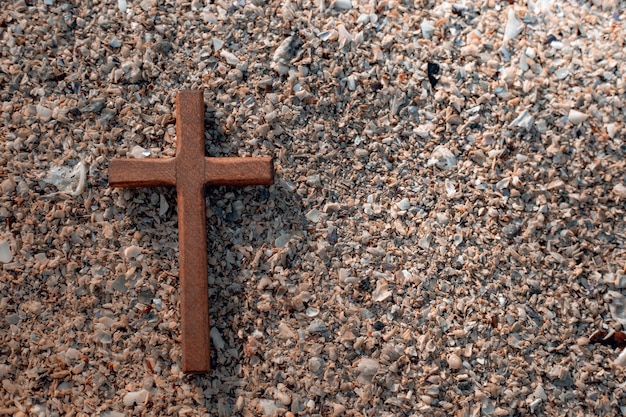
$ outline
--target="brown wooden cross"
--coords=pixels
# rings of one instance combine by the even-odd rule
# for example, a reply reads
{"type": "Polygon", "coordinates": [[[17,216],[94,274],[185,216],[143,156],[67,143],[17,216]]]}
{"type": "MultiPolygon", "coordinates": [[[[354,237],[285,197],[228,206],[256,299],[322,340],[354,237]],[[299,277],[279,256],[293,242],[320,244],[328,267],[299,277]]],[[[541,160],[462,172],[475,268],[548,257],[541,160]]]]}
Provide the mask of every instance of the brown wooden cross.
{"type": "Polygon", "coordinates": [[[210,334],[208,295],[208,274],[206,224],[205,186],[228,186],[269,185],[273,183],[273,165],[271,157],[253,158],[222,158],[204,157],[204,97],[202,91],[186,91],[177,93],[176,127],[177,139],[176,157],[166,159],[111,159],[109,170],[109,182],[112,187],[176,187],[178,206],[180,294],[182,351],[182,368],[184,372],[195,373],[209,372],[210,368],[210,334]]]}

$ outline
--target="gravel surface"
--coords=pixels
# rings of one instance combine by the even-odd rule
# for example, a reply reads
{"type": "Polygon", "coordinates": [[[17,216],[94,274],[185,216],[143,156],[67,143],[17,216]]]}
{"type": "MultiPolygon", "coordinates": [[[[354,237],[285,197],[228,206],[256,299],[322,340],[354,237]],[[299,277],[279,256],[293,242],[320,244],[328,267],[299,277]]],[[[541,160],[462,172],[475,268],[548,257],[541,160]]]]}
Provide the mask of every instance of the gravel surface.
{"type": "Polygon", "coordinates": [[[0,415],[31,416],[473,416],[626,416],[625,354],[626,298],[625,34],[626,2],[617,0],[498,2],[375,1],[145,0],[8,0],[0,2],[0,399],[0,415]],[[214,370],[208,375],[184,375],[180,369],[176,195],[173,189],[110,189],[107,164],[114,157],[165,157],[175,155],[175,94],[182,89],[205,89],[207,156],[273,156],[278,176],[274,187],[214,188],[207,192],[210,297],[214,370]]]}

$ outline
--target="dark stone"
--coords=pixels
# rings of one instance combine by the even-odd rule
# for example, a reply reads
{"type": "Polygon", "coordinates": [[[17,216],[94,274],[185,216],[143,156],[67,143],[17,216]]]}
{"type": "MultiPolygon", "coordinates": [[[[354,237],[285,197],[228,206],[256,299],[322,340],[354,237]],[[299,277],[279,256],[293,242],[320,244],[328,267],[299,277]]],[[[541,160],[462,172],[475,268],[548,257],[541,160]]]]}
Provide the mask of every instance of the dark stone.
{"type": "Polygon", "coordinates": [[[161,41],[154,44],[153,49],[156,52],[160,54],[167,54],[172,48],[171,42],[161,41]]]}
{"type": "Polygon", "coordinates": [[[152,299],[155,297],[155,293],[152,291],[148,289],[140,289],[138,292],[138,297],[140,302],[144,304],[150,304],[152,303],[152,299]]]}
{"type": "Polygon", "coordinates": [[[333,228],[329,234],[328,232],[327,238],[327,242],[328,240],[329,244],[334,245],[338,242],[339,238],[338,233],[336,228],[333,228]]]}
{"type": "Polygon", "coordinates": [[[505,225],[502,230],[505,236],[509,238],[512,238],[516,236],[520,231],[520,226],[516,224],[513,223],[505,225]]]}
{"type": "Polygon", "coordinates": [[[551,34],[550,34],[546,40],[545,39],[544,44],[549,44],[553,42],[558,40],[557,37],[551,34]]]}
{"type": "Polygon", "coordinates": [[[458,386],[459,390],[463,392],[467,392],[472,390],[472,385],[471,381],[462,381],[464,382],[460,382],[458,386]]]}
{"type": "Polygon", "coordinates": [[[94,98],[89,105],[88,105],[81,109],[81,112],[86,113],[92,112],[95,113],[99,113],[106,106],[105,99],[101,98],[94,98]]]}
{"type": "Polygon", "coordinates": [[[435,87],[438,82],[438,79],[434,76],[440,73],[440,65],[436,63],[428,62],[427,67],[427,71],[428,79],[432,87],[435,87]]]}
{"type": "Polygon", "coordinates": [[[553,382],[555,386],[560,387],[570,387],[574,385],[574,381],[572,376],[570,372],[568,372],[561,378],[557,379],[553,382]]]}

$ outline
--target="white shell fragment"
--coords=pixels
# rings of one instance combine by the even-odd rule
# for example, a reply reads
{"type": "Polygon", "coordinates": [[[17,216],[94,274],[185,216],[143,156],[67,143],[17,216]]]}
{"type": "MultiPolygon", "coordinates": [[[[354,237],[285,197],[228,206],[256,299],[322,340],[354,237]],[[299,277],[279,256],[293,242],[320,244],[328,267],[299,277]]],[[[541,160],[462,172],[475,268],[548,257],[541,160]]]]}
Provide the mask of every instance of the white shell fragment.
{"type": "Polygon", "coordinates": [[[55,186],[59,190],[58,193],[53,193],[53,195],[60,193],[76,196],[82,194],[86,186],[86,179],[87,169],[84,163],[81,161],[73,167],[63,166],[54,166],[50,169],[48,175],[42,180],[45,182],[55,186]]]}
{"type": "Polygon", "coordinates": [[[108,410],[110,411],[105,411],[101,413],[101,417],[126,417],[126,415],[124,413],[116,411],[108,410]]]}
{"type": "Polygon", "coordinates": [[[507,21],[504,33],[503,45],[506,45],[508,41],[518,36],[523,30],[523,24],[517,18],[514,8],[509,6],[507,16],[507,21]]]}
{"type": "Polygon", "coordinates": [[[353,38],[351,34],[348,31],[343,24],[339,24],[337,28],[339,45],[340,48],[344,47],[348,43],[352,42],[353,38]]]}
{"type": "Polygon", "coordinates": [[[427,39],[430,39],[434,33],[436,29],[436,28],[431,22],[427,21],[423,21],[420,23],[421,33],[422,31],[422,36],[427,39]]]}
{"type": "Polygon", "coordinates": [[[273,55],[273,60],[275,63],[279,63],[287,65],[295,58],[300,54],[301,41],[298,36],[293,35],[284,39],[277,49],[275,51],[273,55]]]}
{"type": "Polygon", "coordinates": [[[214,37],[212,39],[213,48],[214,52],[218,52],[223,47],[224,43],[221,39],[214,37]]]}
{"type": "Polygon", "coordinates": [[[46,107],[41,105],[37,105],[36,108],[37,114],[40,120],[44,122],[45,122],[49,121],[52,117],[52,110],[46,107]]]}
{"type": "Polygon", "coordinates": [[[393,295],[392,294],[392,293],[389,289],[388,285],[386,281],[382,280],[378,284],[375,290],[373,291],[372,296],[372,300],[376,302],[381,302],[386,300],[393,295]]]}
{"type": "Polygon", "coordinates": [[[338,38],[338,34],[336,30],[329,30],[318,33],[318,37],[323,41],[330,41],[334,40],[338,38]]]}
{"type": "Polygon", "coordinates": [[[236,55],[235,55],[229,51],[225,50],[220,51],[220,56],[221,56],[225,59],[228,64],[232,65],[236,65],[240,62],[236,55]]]}
{"type": "Polygon", "coordinates": [[[144,158],[150,155],[150,151],[138,145],[134,145],[131,151],[131,155],[135,158],[139,158],[137,159],[144,158]]]}
{"type": "Polygon", "coordinates": [[[580,124],[586,120],[587,120],[588,116],[588,115],[579,111],[573,109],[568,113],[568,118],[569,122],[576,125],[580,124]]]}
{"type": "Polygon", "coordinates": [[[626,366],[626,349],[623,349],[617,357],[613,362],[614,364],[622,367],[626,366]]]}
{"type": "Polygon", "coordinates": [[[347,77],[347,84],[348,88],[350,91],[354,91],[356,88],[356,79],[354,75],[351,75],[347,77]]]}
{"type": "Polygon", "coordinates": [[[610,123],[606,125],[606,131],[608,135],[611,139],[615,138],[616,133],[617,129],[615,123],[610,123]]]}
{"type": "Polygon", "coordinates": [[[457,191],[454,183],[448,180],[446,180],[444,184],[445,189],[447,197],[452,198],[456,195],[457,191]]]}
{"type": "Polygon", "coordinates": [[[438,145],[433,151],[430,158],[427,163],[428,167],[432,166],[436,166],[441,169],[450,170],[455,166],[457,161],[455,156],[449,149],[442,145],[438,145]]]}
{"type": "Polygon", "coordinates": [[[403,198],[402,200],[396,203],[396,207],[400,210],[408,210],[412,207],[408,198],[403,198]]]}
{"type": "Polygon", "coordinates": [[[534,118],[527,109],[525,110],[517,116],[509,125],[511,127],[520,127],[529,130],[533,127],[534,123],[534,118]]]}
{"type": "Polygon", "coordinates": [[[149,393],[147,390],[143,389],[142,390],[131,392],[125,394],[122,401],[125,406],[130,406],[142,404],[147,400],[149,393]]]}

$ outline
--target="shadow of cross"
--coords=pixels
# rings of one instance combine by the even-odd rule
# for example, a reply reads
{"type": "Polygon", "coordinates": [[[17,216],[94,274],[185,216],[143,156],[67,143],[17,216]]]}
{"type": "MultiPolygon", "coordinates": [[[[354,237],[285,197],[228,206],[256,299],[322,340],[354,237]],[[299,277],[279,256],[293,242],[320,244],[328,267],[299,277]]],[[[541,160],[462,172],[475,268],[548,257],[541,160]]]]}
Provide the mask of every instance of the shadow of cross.
{"type": "Polygon", "coordinates": [[[182,354],[182,371],[189,373],[201,373],[210,371],[210,333],[208,295],[208,270],[206,225],[205,186],[230,186],[269,185],[273,183],[273,163],[270,157],[249,158],[245,157],[204,157],[204,97],[202,91],[184,91],[177,94],[176,126],[177,142],[176,157],[164,159],[112,159],[109,168],[109,184],[113,187],[176,187],[177,195],[179,239],[179,266],[182,354]]]}

